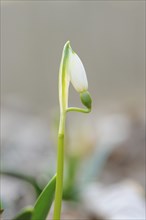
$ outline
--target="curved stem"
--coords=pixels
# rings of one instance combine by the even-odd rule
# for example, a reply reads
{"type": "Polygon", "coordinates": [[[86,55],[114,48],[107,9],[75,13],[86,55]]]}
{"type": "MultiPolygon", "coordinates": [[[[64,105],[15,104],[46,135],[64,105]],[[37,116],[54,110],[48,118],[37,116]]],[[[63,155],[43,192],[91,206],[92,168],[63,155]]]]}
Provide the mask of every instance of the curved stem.
{"type": "Polygon", "coordinates": [[[77,112],[88,113],[92,110],[90,109],[85,109],[73,107],[68,107],[70,108],[67,108],[66,112],[75,111],[77,112]]]}

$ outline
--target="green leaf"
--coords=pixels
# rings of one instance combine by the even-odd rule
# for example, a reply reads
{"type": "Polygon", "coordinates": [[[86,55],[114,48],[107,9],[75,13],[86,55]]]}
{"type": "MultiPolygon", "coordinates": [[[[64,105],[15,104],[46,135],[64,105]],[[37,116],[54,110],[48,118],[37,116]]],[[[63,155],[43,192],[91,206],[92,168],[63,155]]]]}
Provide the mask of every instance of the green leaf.
{"type": "Polygon", "coordinates": [[[12,220],[31,220],[32,215],[33,211],[33,207],[27,207],[23,209],[20,214],[19,214],[12,220]]]}
{"type": "Polygon", "coordinates": [[[1,172],[0,170],[0,174],[16,178],[23,180],[31,184],[34,188],[36,192],[36,195],[39,196],[42,190],[38,184],[37,183],[37,182],[34,177],[25,175],[25,174],[10,170],[2,170],[1,172]]]}
{"type": "Polygon", "coordinates": [[[54,198],[56,183],[56,174],[50,181],[44,189],[38,198],[35,204],[33,214],[31,220],[44,220],[46,219],[52,204],[54,198]]]}

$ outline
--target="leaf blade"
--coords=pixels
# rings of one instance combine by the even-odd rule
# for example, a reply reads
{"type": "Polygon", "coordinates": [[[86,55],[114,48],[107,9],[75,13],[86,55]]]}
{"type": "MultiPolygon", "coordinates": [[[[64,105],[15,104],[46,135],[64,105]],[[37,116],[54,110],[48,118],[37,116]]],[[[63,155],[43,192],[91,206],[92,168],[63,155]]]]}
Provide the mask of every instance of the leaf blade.
{"type": "Polygon", "coordinates": [[[34,209],[31,220],[45,220],[48,214],[52,204],[54,198],[56,183],[56,174],[49,182],[44,189],[38,198],[34,206],[34,209]]]}

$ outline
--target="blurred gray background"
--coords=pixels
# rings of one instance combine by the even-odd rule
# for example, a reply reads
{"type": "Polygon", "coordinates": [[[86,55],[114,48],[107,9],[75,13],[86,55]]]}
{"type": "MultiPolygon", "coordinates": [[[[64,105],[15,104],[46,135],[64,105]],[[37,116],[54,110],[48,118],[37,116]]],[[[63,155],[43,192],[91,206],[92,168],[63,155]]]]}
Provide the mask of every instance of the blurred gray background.
{"type": "MultiPolygon", "coordinates": [[[[2,51],[2,100],[13,95],[30,102],[34,112],[46,111],[58,105],[58,72],[61,56],[63,46],[67,40],[70,40],[73,48],[81,58],[85,66],[89,83],[89,90],[92,94],[94,107],[98,107],[111,102],[122,103],[133,107],[144,108],[144,63],[145,59],[144,48],[145,39],[144,30],[145,21],[144,16],[144,1],[2,1],[1,29],[2,51]]],[[[73,105],[78,103],[78,94],[71,89],[70,101],[73,105]]]]}
{"type": "MultiPolygon", "coordinates": [[[[2,170],[3,174],[2,183],[2,199],[4,210],[3,219],[11,219],[20,209],[29,204],[34,204],[36,198],[32,188],[21,180],[10,177],[7,172],[22,174],[32,176],[42,189],[56,170],[56,152],[59,105],[58,98],[58,74],[63,46],[69,40],[74,51],[79,55],[86,69],[90,92],[93,100],[92,112],[88,115],[76,113],[71,113],[67,119],[66,134],[68,141],[66,151],[66,157],[79,158],[76,169],[76,175],[75,186],[82,186],[83,200],[78,203],[79,212],[71,207],[66,209],[72,213],[65,219],[81,219],[85,219],[85,214],[87,220],[96,219],[115,219],[130,220],[145,219],[145,200],[144,196],[145,178],[145,125],[144,116],[145,108],[144,104],[145,94],[145,1],[40,1],[27,1],[23,0],[13,1],[1,1],[1,90],[2,112],[1,116],[2,170]],[[104,191],[98,185],[99,181],[104,191]],[[83,212],[80,206],[85,207],[83,212]]],[[[71,86],[69,101],[69,106],[81,106],[79,95],[71,86]]]]}

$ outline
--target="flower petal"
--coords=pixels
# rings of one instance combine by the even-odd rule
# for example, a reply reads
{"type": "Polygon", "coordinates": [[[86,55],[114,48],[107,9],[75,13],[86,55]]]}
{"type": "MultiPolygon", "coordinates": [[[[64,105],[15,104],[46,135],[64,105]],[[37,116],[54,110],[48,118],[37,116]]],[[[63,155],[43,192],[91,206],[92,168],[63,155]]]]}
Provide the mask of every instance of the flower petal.
{"type": "Polygon", "coordinates": [[[88,83],[85,70],[81,60],[80,59],[77,54],[71,51],[69,59],[69,70],[70,80],[74,87],[79,93],[87,90],[88,88],[88,83]]]}

